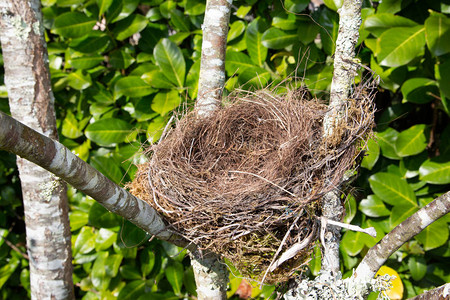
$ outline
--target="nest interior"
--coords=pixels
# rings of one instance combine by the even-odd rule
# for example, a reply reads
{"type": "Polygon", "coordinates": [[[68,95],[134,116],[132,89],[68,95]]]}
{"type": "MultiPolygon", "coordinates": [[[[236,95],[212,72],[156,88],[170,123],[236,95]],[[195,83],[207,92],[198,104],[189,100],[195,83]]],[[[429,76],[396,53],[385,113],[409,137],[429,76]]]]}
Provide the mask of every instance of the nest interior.
{"type": "Polygon", "coordinates": [[[204,249],[223,254],[243,275],[260,279],[276,258],[293,245],[308,238],[308,244],[303,250],[268,274],[265,282],[275,282],[287,279],[304,264],[317,237],[317,217],[321,215],[320,202],[322,196],[342,183],[344,173],[352,168],[361,148],[361,140],[365,140],[373,125],[372,97],[359,87],[346,103],[333,134],[325,138],[323,131],[323,121],[328,109],[320,101],[311,98],[306,90],[289,91],[279,94],[273,90],[262,90],[254,92],[240,92],[228,98],[222,108],[205,118],[199,118],[195,111],[184,116],[159,144],[152,146],[149,150],[149,162],[140,166],[136,178],[129,186],[131,192],[148,203],[166,217],[172,230],[204,249]]]}

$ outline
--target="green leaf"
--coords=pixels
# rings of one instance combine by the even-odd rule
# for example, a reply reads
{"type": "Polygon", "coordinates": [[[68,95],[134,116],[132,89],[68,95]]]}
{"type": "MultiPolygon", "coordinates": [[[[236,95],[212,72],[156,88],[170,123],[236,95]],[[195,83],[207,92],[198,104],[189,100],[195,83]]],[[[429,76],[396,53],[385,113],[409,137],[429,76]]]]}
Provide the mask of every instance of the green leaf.
{"type": "Polygon", "coordinates": [[[320,31],[319,30],[322,43],[323,49],[327,55],[333,55],[335,51],[335,46],[337,38],[339,27],[339,16],[336,12],[331,10],[325,7],[321,12],[319,17],[320,31]]]}
{"type": "Polygon", "coordinates": [[[232,76],[236,73],[238,74],[242,73],[245,69],[255,67],[255,66],[250,58],[245,54],[241,52],[229,51],[227,51],[226,54],[225,66],[225,70],[227,71],[228,76],[232,76]]]}
{"type": "Polygon", "coordinates": [[[123,49],[122,50],[118,50],[113,52],[110,56],[109,58],[109,62],[113,68],[120,69],[124,69],[128,68],[131,64],[135,62],[135,60],[128,52],[123,49]]]}
{"type": "MultiPolygon", "coordinates": [[[[438,83],[439,81],[439,86],[444,95],[449,99],[450,99],[450,84],[448,84],[448,78],[450,78],[450,60],[446,60],[445,62],[438,65],[439,76],[438,83]]],[[[447,114],[449,109],[447,105],[447,114]]],[[[442,99],[443,105],[445,100],[443,100],[442,99]]]]}
{"type": "Polygon", "coordinates": [[[190,24],[191,24],[187,16],[186,16],[180,11],[176,9],[175,9],[170,12],[170,24],[179,32],[189,32],[190,30],[190,24]]]}
{"type": "Polygon", "coordinates": [[[153,99],[153,101],[151,105],[152,110],[153,110],[158,113],[162,116],[166,115],[166,114],[179,106],[181,102],[181,100],[180,96],[176,90],[171,90],[167,92],[159,92],[153,99]]]}
{"type": "Polygon", "coordinates": [[[113,0],[112,4],[107,11],[106,18],[108,21],[108,23],[113,23],[126,18],[127,17],[135,11],[139,3],[139,0],[128,0],[124,1],[120,0],[113,0]]]}
{"type": "Polygon", "coordinates": [[[402,222],[405,220],[418,210],[418,207],[413,205],[410,203],[401,203],[399,204],[394,206],[391,212],[390,219],[389,218],[390,226],[390,230],[391,230],[397,226],[402,222]]]}
{"type": "Polygon", "coordinates": [[[147,248],[142,251],[140,257],[141,266],[141,270],[142,274],[144,277],[149,275],[153,268],[155,264],[155,253],[151,250],[147,248]]]}
{"type": "Polygon", "coordinates": [[[398,156],[403,157],[415,155],[420,153],[427,148],[427,138],[425,134],[426,126],[425,124],[419,124],[411,127],[401,132],[396,140],[395,145],[395,149],[398,156]]]}
{"type": "Polygon", "coordinates": [[[95,247],[95,236],[94,231],[92,227],[91,227],[86,226],[81,228],[80,232],[76,237],[75,242],[73,248],[73,255],[75,256],[78,254],[84,254],[88,253],[94,249],[95,247]]]}
{"type": "Polygon", "coordinates": [[[128,264],[127,264],[120,267],[120,273],[123,278],[129,280],[138,280],[142,278],[142,277],[139,271],[136,266],[128,264]]]}
{"type": "Polygon", "coordinates": [[[297,25],[298,28],[297,33],[300,41],[305,45],[307,45],[313,42],[316,38],[320,30],[320,28],[316,23],[312,22],[302,22],[298,24],[297,25]]]}
{"type": "Polygon", "coordinates": [[[163,38],[154,48],[154,56],[157,63],[161,68],[165,75],[171,82],[175,84],[179,87],[183,87],[185,78],[186,66],[185,60],[179,47],[174,43],[167,38],[163,38]]]}
{"type": "Polygon", "coordinates": [[[182,264],[178,261],[172,260],[166,268],[165,270],[165,274],[167,279],[171,285],[173,289],[175,294],[179,295],[181,294],[181,290],[183,283],[184,269],[182,264]]]}
{"type": "Polygon", "coordinates": [[[152,70],[152,71],[144,73],[141,77],[142,80],[148,84],[155,88],[162,89],[171,89],[175,87],[167,78],[162,71],[158,70],[152,70]]]}
{"type": "Polygon", "coordinates": [[[82,70],[78,70],[75,72],[71,72],[67,77],[67,81],[68,85],[74,89],[79,90],[83,90],[91,86],[92,84],[92,80],[89,74],[85,74],[82,70]]]}
{"type": "Polygon", "coordinates": [[[139,100],[136,104],[134,108],[134,113],[133,117],[139,122],[146,121],[155,117],[159,114],[151,110],[151,103],[153,99],[151,96],[149,97],[144,97],[139,100]]]}
{"type": "Polygon", "coordinates": [[[85,131],[85,135],[91,140],[100,145],[104,146],[108,146],[115,145],[124,141],[129,134],[132,128],[132,125],[120,119],[112,118],[98,120],[87,127],[85,131]]]}
{"type": "Polygon", "coordinates": [[[427,266],[425,258],[420,256],[410,256],[408,262],[408,266],[411,273],[412,278],[416,281],[418,281],[422,279],[425,275],[427,271],[427,266]]]}
{"type": "Polygon", "coordinates": [[[103,51],[107,47],[111,40],[105,33],[100,32],[93,31],[95,32],[91,32],[89,36],[77,39],[72,40],[68,46],[78,52],[85,53],[99,53],[103,51]]]}
{"type": "Polygon", "coordinates": [[[345,214],[343,222],[346,223],[350,223],[353,219],[355,216],[357,212],[357,206],[355,197],[351,194],[348,194],[344,202],[345,208],[345,214]]]}
{"type": "Polygon", "coordinates": [[[293,14],[280,14],[278,15],[273,17],[272,22],[272,26],[278,28],[282,30],[293,30],[298,28],[299,24],[298,24],[296,16],[293,14]]]}
{"type": "Polygon", "coordinates": [[[183,282],[185,288],[190,295],[198,296],[197,295],[197,289],[196,285],[195,278],[192,266],[191,266],[184,271],[183,282]]]}
{"type": "Polygon", "coordinates": [[[399,133],[395,130],[389,127],[385,130],[386,131],[376,133],[376,139],[382,151],[383,156],[384,156],[391,159],[400,159],[400,156],[396,153],[395,148],[396,141],[398,137],[399,133]]]}
{"type": "Polygon", "coordinates": [[[323,1],[326,6],[332,10],[337,11],[338,8],[342,7],[343,1],[344,0],[325,0],[323,1]]]}
{"type": "Polygon", "coordinates": [[[204,2],[196,0],[188,0],[186,1],[185,12],[188,16],[189,15],[195,16],[203,14],[206,6],[204,2]]]}
{"type": "Polygon", "coordinates": [[[104,61],[104,57],[99,55],[95,55],[89,56],[85,55],[87,56],[75,57],[77,58],[71,58],[69,61],[70,65],[75,69],[89,69],[94,67],[104,61]]]}
{"type": "Polygon", "coordinates": [[[285,0],[284,3],[284,8],[290,13],[299,13],[303,11],[308,5],[310,1],[308,0],[285,0]]]}
{"type": "Polygon", "coordinates": [[[105,271],[106,275],[112,278],[116,277],[118,273],[119,269],[120,266],[123,259],[123,255],[121,254],[114,254],[108,256],[105,262],[105,271]]]}
{"type": "Polygon", "coordinates": [[[114,28],[113,33],[117,40],[121,41],[143,30],[147,26],[148,20],[143,15],[137,14],[133,14],[128,17],[118,22],[114,28]]]}
{"type": "Polygon", "coordinates": [[[245,30],[246,25],[244,21],[240,20],[237,20],[230,25],[230,29],[229,29],[227,38],[227,42],[229,42],[237,38],[243,34],[245,30]]]}
{"type": "Polygon", "coordinates": [[[369,139],[367,142],[367,148],[366,153],[361,163],[361,166],[369,170],[371,170],[375,165],[378,160],[380,153],[380,147],[378,143],[373,139],[369,139]]]}
{"type": "Polygon", "coordinates": [[[387,216],[390,214],[390,210],[387,209],[385,205],[379,197],[375,195],[369,195],[367,198],[362,200],[359,205],[359,210],[363,212],[366,215],[370,217],[378,217],[387,216]]]}
{"type": "Polygon", "coordinates": [[[186,80],[186,85],[188,89],[188,94],[191,99],[193,99],[197,98],[198,89],[198,85],[200,68],[200,60],[197,60],[191,67],[187,75],[186,80]]]}
{"type": "Polygon", "coordinates": [[[450,162],[440,162],[435,159],[431,160],[427,160],[421,165],[419,169],[420,179],[429,183],[436,184],[446,184],[450,183],[450,162]]]}
{"type": "Polygon", "coordinates": [[[417,201],[413,189],[409,186],[407,182],[396,175],[388,173],[379,172],[371,176],[369,179],[370,186],[374,193],[386,203],[393,205],[408,204],[417,207],[417,201]]]}
{"type": "Polygon", "coordinates": [[[122,227],[120,234],[120,242],[121,244],[122,242],[125,247],[135,247],[141,244],[147,240],[148,240],[149,236],[148,234],[129,221],[125,220],[122,227]]]}
{"type": "Polygon", "coordinates": [[[118,98],[122,95],[134,98],[138,98],[149,95],[157,91],[139,77],[137,76],[129,76],[120,79],[115,83],[114,90],[116,94],[116,98],[118,98]]]}
{"type": "Polygon", "coordinates": [[[109,157],[99,156],[93,156],[95,157],[91,157],[90,164],[95,168],[114,182],[118,184],[121,183],[122,180],[124,176],[121,171],[119,166],[117,165],[113,159],[109,157]]]}
{"type": "Polygon", "coordinates": [[[88,214],[85,212],[77,210],[75,210],[71,212],[69,216],[70,222],[70,227],[72,232],[88,224],[88,214]]]}
{"type": "Polygon", "coordinates": [[[266,30],[267,26],[263,19],[257,18],[250,23],[247,27],[246,33],[245,37],[247,46],[247,51],[252,61],[258,66],[262,66],[267,57],[268,49],[262,43],[262,36],[264,31],[266,30]]]}
{"type": "Polygon", "coordinates": [[[413,27],[419,25],[410,19],[389,13],[378,13],[369,16],[364,22],[363,26],[365,30],[369,31],[371,33],[375,36],[378,37],[385,31],[394,27],[413,27]]]}
{"type": "Polygon", "coordinates": [[[425,20],[425,25],[426,41],[427,45],[430,50],[435,56],[439,56],[450,52],[450,18],[442,14],[435,12],[431,12],[430,16],[425,20]]]}
{"type": "Polygon", "coordinates": [[[78,121],[70,110],[68,110],[65,119],[63,120],[62,127],[62,134],[66,137],[71,139],[75,139],[83,135],[83,128],[80,128],[80,125],[78,121]]]}
{"type": "Polygon", "coordinates": [[[111,279],[111,277],[106,276],[105,267],[105,262],[108,256],[108,252],[102,251],[103,252],[98,252],[98,255],[93,265],[92,270],[90,275],[93,286],[98,290],[103,291],[107,289],[111,279]]]}
{"type": "Polygon", "coordinates": [[[0,268],[0,288],[4,287],[3,286],[11,276],[20,264],[20,260],[18,258],[14,257],[7,262],[9,263],[5,265],[0,268]]]}
{"type": "Polygon", "coordinates": [[[425,228],[422,232],[418,234],[415,238],[416,239],[423,244],[423,247],[425,251],[431,250],[441,246],[445,244],[449,237],[449,230],[448,225],[445,219],[441,218],[436,221],[429,226],[425,228]]]}
{"type": "Polygon", "coordinates": [[[110,7],[113,1],[114,0],[96,0],[96,2],[99,8],[99,15],[98,13],[99,18],[103,15],[106,10],[110,7]]]}
{"type": "Polygon", "coordinates": [[[117,238],[117,233],[114,232],[110,230],[104,228],[100,228],[96,237],[95,242],[95,248],[97,252],[101,251],[106,250],[113,245],[117,238]]]}
{"type": "Polygon", "coordinates": [[[344,235],[341,242],[341,246],[344,251],[349,255],[354,256],[360,253],[364,246],[365,245],[362,236],[364,233],[353,231],[346,231],[344,235]]]}
{"type": "Polygon", "coordinates": [[[251,86],[258,88],[256,89],[261,89],[265,87],[268,83],[271,77],[271,75],[269,71],[263,68],[257,67],[251,67],[253,68],[248,68],[241,72],[239,76],[238,75],[238,80],[243,86],[243,88],[247,88],[247,89],[251,86]]]}
{"type": "Polygon", "coordinates": [[[437,81],[427,78],[411,78],[404,82],[402,86],[401,91],[403,95],[403,98],[409,102],[415,103],[422,104],[430,102],[436,98],[431,95],[439,95],[439,90],[437,86],[437,81]]]}
{"type": "Polygon", "coordinates": [[[383,66],[393,67],[397,67],[408,63],[420,54],[423,53],[423,48],[425,44],[425,28],[422,26],[417,26],[415,27],[409,27],[393,28],[385,31],[378,39],[378,46],[380,51],[377,55],[378,62],[383,66]]]}
{"type": "Polygon", "coordinates": [[[277,28],[272,27],[265,31],[261,38],[261,41],[264,46],[268,48],[275,49],[282,49],[286,47],[295,43],[299,38],[296,32],[293,32],[287,33],[277,28]]]}
{"type": "Polygon", "coordinates": [[[156,143],[160,138],[167,123],[167,122],[166,118],[160,116],[155,118],[150,122],[150,123],[147,129],[147,138],[150,143],[156,143]]]}
{"type": "Polygon", "coordinates": [[[145,280],[137,280],[129,283],[120,291],[117,299],[120,300],[134,300],[138,298],[141,295],[145,293],[145,280]]]}
{"type": "Polygon", "coordinates": [[[64,36],[62,37],[77,38],[83,36],[91,32],[93,27],[96,23],[96,20],[85,15],[85,14],[78,12],[68,12],[60,15],[56,18],[54,24],[52,32],[59,35],[64,36]]]}

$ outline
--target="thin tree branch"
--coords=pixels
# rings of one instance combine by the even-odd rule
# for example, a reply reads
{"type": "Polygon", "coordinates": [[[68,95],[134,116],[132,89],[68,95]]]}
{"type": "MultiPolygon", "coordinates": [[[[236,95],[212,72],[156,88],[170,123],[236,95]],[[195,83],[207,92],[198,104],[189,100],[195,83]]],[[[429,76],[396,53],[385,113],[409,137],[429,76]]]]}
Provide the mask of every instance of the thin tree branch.
{"type": "Polygon", "coordinates": [[[75,155],[60,143],[49,138],[20,123],[4,113],[0,112],[0,149],[8,151],[20,156],[38,165],[56,175],[82,192],[90,196],[110,211],[123,217],[150,234],[154,235],[160,239],[168,241],[176,245],[184,247],[188,244],[188,249],[194,250],[196,245],[189,245],[189,242],[169,230],[163,220],[153,208],[145,202],[137,198],[124,189],[120,187],[98,171],[75,155]]]}
{"type": "MultiPolygon", "coordinates": [[[[225,82],[225,66],[226,46],[232,0],[207,0],[205,12],[204,23],[202,26],[203,31],[202,52],[198,91],[198,95],[195,107],[198,115],[202,117],[206,117],[220,106],[222,93],[225,82]]],[[[198,300],[226,299],[226,295],[228,279],[228,270],[225,263],[222,260],[219,255],[212,253],[202,254],[194,251],[191,255],[191,259],[197,286],[198,300]]]]}
{"type": "Polygon", "coordinates": [[[410,300],[442,300],[449,299],[450,297],[450,283],[448,283],[441,286],[431,290],[423,292],[423,293],[414,297],[407,299],[410,300]]]}
{"type": "MultiPolygon", "coordinates": [[[[344,0],[342,6],[338,11],[340,17],[339,26],[339,31],[336,43],[333,78],[331,86],[329,110],[324,119],[324,131],[325,137],[332,136],[335,126],[342,122],[345,123],[343,119],[344,113],[345,102],[349,96],[356,72],[356,68],[355,64],[349,63],[355,55],[355,48],[359,35],[359,29],[361,22],[361,12],[362,0],[344,0]]],[[[327,234],[324,235],[324,250],[322,262],[322,271],[330,271],[336,273],[340,270],[339,261],[339,256],[340,228],[333,226],[329,226],[327,234]]],[[[343,207],[340,198],[340,193],[337,186],[334,191],[328,193],[323,197],[322,208],[323,215],[329,220],[340,221],[343,215],[343,207]]]]}
{"type": "Polygon", "coordinates": [[[359,265],[354,273],[354,276],[358,282],[367,282],[374,277],[379,268],[383,265],[388,258],[405,243],[413,237],[420,233],[424,229],[432,223],[446,214],[450,211],[450,192],[447,192],[419,210],[392,230],[391,232],[386,235],[373,247],[369,250],[359,265]]]}

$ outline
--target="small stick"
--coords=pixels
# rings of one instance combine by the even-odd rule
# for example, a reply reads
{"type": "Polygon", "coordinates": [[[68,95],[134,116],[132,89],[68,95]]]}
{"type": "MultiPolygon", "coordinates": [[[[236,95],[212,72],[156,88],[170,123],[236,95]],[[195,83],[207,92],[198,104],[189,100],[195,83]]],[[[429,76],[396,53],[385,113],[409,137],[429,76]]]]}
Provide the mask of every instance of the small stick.
{"type": "Polygon", "coordinates": [[[328,224],[344,228],[349,230],[366,233],[367,234],[373,237],[376,237],[377,235],[375,228],[373,227],[366,228],[364,229],[358,226],[344,223],[327,219],[328,218],[322,216],[321,218],[321,222],[325,227],[327,223],[328,224]]]}

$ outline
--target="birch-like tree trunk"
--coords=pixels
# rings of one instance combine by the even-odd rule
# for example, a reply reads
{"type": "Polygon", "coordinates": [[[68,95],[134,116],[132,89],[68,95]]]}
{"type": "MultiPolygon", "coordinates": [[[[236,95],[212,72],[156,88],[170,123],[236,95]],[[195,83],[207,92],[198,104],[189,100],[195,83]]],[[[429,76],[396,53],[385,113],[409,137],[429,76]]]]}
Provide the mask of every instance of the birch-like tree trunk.
{"type": "MultiPolygon", "coordinates": [[[[336,48],[334,58],[334,69],[331,87],[330,96],[329,110],[324,119],[324,130],[325,136],[331,136],[335,127],[341,122],[346,122],[342,119],[344,116],[345,102],[349,96],[358,65],[352,62],[355,55],[355,48],[359,35],[359,29],[361,22],[361,12],[362,0],[344,0],[342,6],[338,11],[340,19],[339,22],[339,31],[336,43],[336,48]]],[[[340,228],[329,224],[325,236],[322,266],[322,271],[330,271],[335,275],[340,269],[339,258],[340,228]]],[[[335,190],[326,194],[323,199],[322,212],[325,217],[331,220],[337,221],[341,221],[344,213],[344,209],[340,197],[339,187],[335,187],[335,190]]]]}
{"type": "MultiPolygon", "coordinates": [[[[199,81],[198,98],[196,102],[196,108],[197,114],[201,117],[206,117],[220,106],[222,93],[225,82],[225,64],[226,44],[228,31],[232,0],[207,0],[204,21],[202,26],[203,32],[202,51],[199,81]]],[[[197,287],[198,300],[227,299],[226,295],[229,273],[226,265],[222,260],[219,255],[212,253],[203,254],[198,251],[191,253],[191,259],[197,287]]]]}
{"type": "MultiPolygon", "coordinates": [[[[68,205],[66,184],[57,177],[38,166],[26,160],[18,158],[17,163],[20,175],[23,198],[26,228],[27,248],[30,264],[31,299],[74,299],[72,273],[71,235],[68,214],[68,205]]],[[[54,139],[58,139],[54,108],[54,101],[51,86],[46,45],[43,34],[43,26],[39,0],[2,0],[0,4],[1,22],[0,31],[5,71],[5,81],[8,93],[11,114],[18,120],[40,132],[54,139]]]]}

